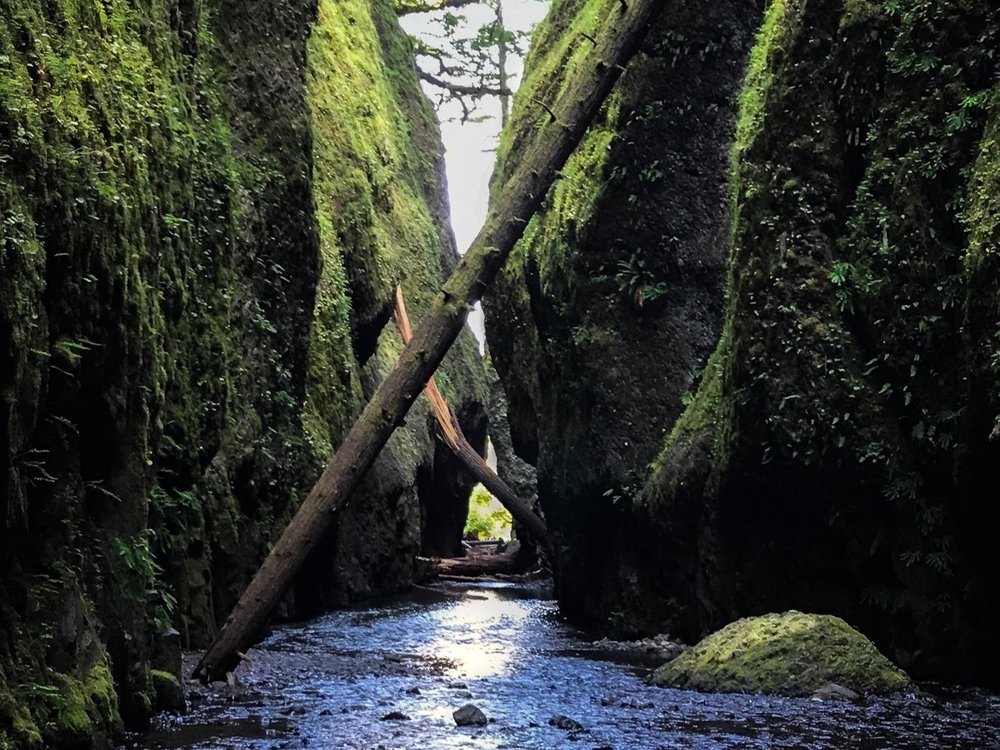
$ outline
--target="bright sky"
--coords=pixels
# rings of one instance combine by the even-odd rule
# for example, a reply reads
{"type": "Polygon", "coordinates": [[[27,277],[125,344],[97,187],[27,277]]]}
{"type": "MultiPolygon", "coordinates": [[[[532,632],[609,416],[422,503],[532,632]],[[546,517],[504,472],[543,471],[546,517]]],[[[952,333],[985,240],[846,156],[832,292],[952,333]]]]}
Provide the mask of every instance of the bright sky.
{"type": "MultiPolygon", "coordinates": [[[[500,112],[499,99],[484,98],[476,115],[491,115],[481,121],[460,122],[462,111],[457,102],[446,105],[437,113],[442,123],[442,136],[446,151],[446,165],[453,227],[460,253],[464,253],[477,234],[486,216],[488,200],[488,185],[495,159],[495,150],[500,128],[500,112]]],[[[528,31],[542,19],[548,7],[546,0],[503,0],[505,26],[512,31],[528,31]]],[[[440,34],[442,12],[409,14],[399,19],[407,32],[437,46],[441,43],[432,36],[440,34]]],[[[494,11],[485,5],[472,5],[458,9],[453,13],[466,17],[472,32],[494,19],[494,11]]],[[[482,312],[478,305],[470,317],[469,324],[482,344],[485,337],[482,312]]],[[[522,70],[521,58],[511,54],[508,60],[508,74],[512,76],[510,87],[515,88],[522,70]]],[[[425,84],[429,95],[433,98],[435,89],[425,84]]]]}

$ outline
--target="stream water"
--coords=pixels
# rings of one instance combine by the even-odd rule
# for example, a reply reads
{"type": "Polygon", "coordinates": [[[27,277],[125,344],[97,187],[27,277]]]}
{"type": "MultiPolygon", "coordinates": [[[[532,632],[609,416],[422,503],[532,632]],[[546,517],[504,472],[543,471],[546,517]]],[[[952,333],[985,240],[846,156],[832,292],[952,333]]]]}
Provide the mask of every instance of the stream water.
{"type": "Polygon", "coordinates": [[[160,750],[180,748],[332,748],[378,750],[473,748],[613,750],[805,748],[812,750],[1000,750],[1000,697],[986,693],[926,688],[924,696],[866,700],[860,704],[739,695],[710,695],[650,687],[643,680],[653,666],[631,651],[594,643],[558,619],[556,604],[537,590],[504,583],[449,589],[470,594],[461,598],[422,591],[373,606],[335,612],[307,623],[278,627],[241,667],[237,685],[206,688],[191,683],[187,714],[161,717],[139,746],[160,750]],[[486,727],[456,727],[451,712],[471,702],[491,717],[486,727]],[[567,715],[584,727],[575,731],[549,726],[550,718],[567,715]]]}

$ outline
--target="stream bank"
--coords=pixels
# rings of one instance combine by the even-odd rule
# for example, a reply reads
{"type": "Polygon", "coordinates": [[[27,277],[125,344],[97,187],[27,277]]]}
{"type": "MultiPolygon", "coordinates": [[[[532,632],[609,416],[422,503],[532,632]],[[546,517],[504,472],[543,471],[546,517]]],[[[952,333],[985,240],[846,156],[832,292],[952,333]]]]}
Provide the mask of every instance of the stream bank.
{"type": "Polygon", "coordinates": [[[424,590],[275,629],[240,669],[236,686],[188,684],[189,712],[180,716],[160,715],[150,733],[134,745],[152,750],[277,750],[281,748],[487,749],[614,748],[621,750],[767,748],[937,750],[983,750],[996,747],[1000,731],[1000,697],[983,692],[926,687],[922,696],[869,699],[859,704],[744,695],[712,695],[652,687],[644,679],[659,662],[613,641],[593,641],[561,620],[545,586],[529,584],[442,585],[442,592],[424,590]],[[485,727],[456,727],[451,713],[469,702],[479,706],[492,721],[485,727]],[[582,725],[582,730],[562,729],[548,722],[566,716],[582,725]]]}

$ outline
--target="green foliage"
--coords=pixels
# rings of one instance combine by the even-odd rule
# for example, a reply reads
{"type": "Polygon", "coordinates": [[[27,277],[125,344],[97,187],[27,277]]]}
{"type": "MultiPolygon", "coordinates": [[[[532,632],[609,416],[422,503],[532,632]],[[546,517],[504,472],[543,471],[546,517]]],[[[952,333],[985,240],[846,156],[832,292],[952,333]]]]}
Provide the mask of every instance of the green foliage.
{"type": "Polygon", "coordinates": [[[84,339],[76,340],[71,340],[65,337],[57,340],[52,346],[54,352],[66,360],[69,364],[74,365],[80,361],[85,353],[96,346],[95,342],[84,339]]]}
{"type": "Polygon", "coordinates": [[[666,293],[667,287],[665,282],[657,280],[655,275],[649,267],[647,260],[638,253],[633,253],[628,260],[618,261],[615,279],[619,292],[639,310],[647,303],[655,301],[666,293]]]}
{"type": "Polygon", "coordinates": [[[121,595],[131,600],[148,614],[150,622],[155,632],[162,632],[170,626],[176,605],[176,599],[168,589],[166,582],[162,579],[163,570],[153,557],[152,544],[157,532],[149,528],[129,541],[118,538],[112,539],[111,545],[122,566],[123,574],[120,581],[121,587],[121,595]]]}
{"type": "Polygon", "coordinates": [[[463,533],[464,536],[473,536],[477,539],[484,540],[510,537],[513,520],[509,512],[481,485],[477,485],[472,491],[469,500],[469,509],[463,533]]]}

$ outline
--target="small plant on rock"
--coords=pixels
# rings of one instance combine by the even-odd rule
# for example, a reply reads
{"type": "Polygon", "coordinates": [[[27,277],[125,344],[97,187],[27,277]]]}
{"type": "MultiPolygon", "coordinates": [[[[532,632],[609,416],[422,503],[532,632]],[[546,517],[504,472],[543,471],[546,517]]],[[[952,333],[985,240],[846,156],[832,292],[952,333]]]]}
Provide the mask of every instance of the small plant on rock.
{"type": "Polygon", "coordinates": [[[653,272],[648,266],[647,261],[637,253],[633,253],[628,260],[618,261],[615,278],[620,292],[638,309],[642,309],[645,304],[661,297],[666,293],[666,283],[657,280],[653,272]]]}

